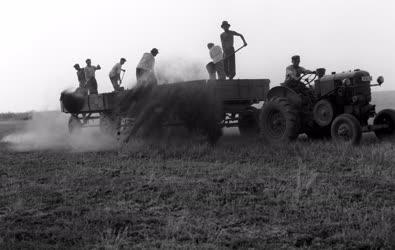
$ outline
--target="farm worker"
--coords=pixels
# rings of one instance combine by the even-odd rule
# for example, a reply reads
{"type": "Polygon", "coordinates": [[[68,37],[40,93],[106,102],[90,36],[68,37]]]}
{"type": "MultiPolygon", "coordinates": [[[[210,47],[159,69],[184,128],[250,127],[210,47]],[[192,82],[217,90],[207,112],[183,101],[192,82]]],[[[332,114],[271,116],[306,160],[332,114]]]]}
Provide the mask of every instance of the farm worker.
{"type": "Polygon", "coordinates": [[[136,68],[136,72],[137,84],[140,85],[157,85],[157,80],[155,76],[155,73],[154,69],[155,65],[155,58],[159,52],[157,48],[153,48],[150,53],[144,53],[143,56],[138,64],[136,68]]]}
{"type": "Polygon", "coordinates": [[[79,86],[76,91],[78,93],[82,93],[80,94],[85,95],[87,94],[86,83],[85,75],[83,67],[82,69],[79,64],[75,64],[74,67],[74,68],[77,72],[77,77],[79,82],[79,86]]]}
{"type": "Polygon", "coordinates": [[[305,88],[304,84],[300,82],[300,77],[304,74],[310,74],[314,72],[309,70],[308,70],[300,66],[300,56],[298,55],[294,55],[296,56],[292,56],[292,65],[288,66],[286,69],[286,75],[284,84],[287,88],[288,87],[297,91],[301,88],[305,88]]]}
{"type": "Polygon", "coordinates": [[[296,56],[292,56],[292,65],[288,66],[286,69],[286,77],[285,82],[295,80],[295,81],[299,81],[302,74],[309,74],[313,73],[313,71],[307,70],[304,68],[300,66],[300,56],[298,55],[294,55],[296,56]]]}
{"type": "Polygon", "coordinates": [[[292,65],[290,65],[286,68],[285,73],[285,81],[282,85],[284,86],[292,89],[298,93],[300,93],[311,96],[311,94],[307,87],[300,81],[300,77],[304,74],[310,74],[315,72],[304,68],[299,65],[300,63],[300,56],[296,55],[292,57],[292,65]]]}
{"type": "Polygon", "coordinates": [[[79,86],[80,88],[84,88],[86,83],[84,69],[80,67],[80,65],[75,63],[74,68],[77,72],[77,77],[79,82],[79,86]]]}
{"type": "Polygon", "coordinates": [[[210,56],[212,60],[207,67],[207,69],[209,72],[210,79],[216,79],[216,72],[218,75],[218,79],[222,80],[226,79],[226,75],[224,70],[223,57],[223,52],[221,47],[217,45],[214,45],[214,43],[208,43],[207,46],[208,47],[210,56]]]}
{"type": "Polygon", "coordinates": [[[247,43],[243,35],[229,29],[231,25],[226,21],[223,21],[221,27],[224,31],[220,36],[223,50],[224,52],[224,57],[223,61],[226,75],[229,79],[233,79],[236,74],[235,56],[234,41],[234,36],[239,36],[242,40],[244,44],[244,46],[247,46],[247,43]]]}
{"type": "Polygon", "coordinates": [[[98,89],[97,82],[95,76],[95,74],[96,70],[100,70],[101,69],[100,65],[94,66],[91,65],[91,59],[86,59],[86,66],[84,69],[85,76],[86,80],[86,86],[89,92],[89,94],[98,94],[98,89]]]}
{"type": "Polygon", "coordinates": [[[122,82],[121,76],[121,72],[126,72],[124,71],[126,70],[122,69],[122,65],[126,62],[126,59],[121,57],[120,62],[119,62],[115,64],[109,74],[109,77],[115,91],[121,91],[124,89],[121,87],[120,86],[122,82]]]}
{"type": "Polygon", "coordinates": [[[209,75],[209,79],[211,80],[215,80],[216,78],[216,73],[215,64],[212,62],[210,62],[206,65],[206,69],[209,75]]]}

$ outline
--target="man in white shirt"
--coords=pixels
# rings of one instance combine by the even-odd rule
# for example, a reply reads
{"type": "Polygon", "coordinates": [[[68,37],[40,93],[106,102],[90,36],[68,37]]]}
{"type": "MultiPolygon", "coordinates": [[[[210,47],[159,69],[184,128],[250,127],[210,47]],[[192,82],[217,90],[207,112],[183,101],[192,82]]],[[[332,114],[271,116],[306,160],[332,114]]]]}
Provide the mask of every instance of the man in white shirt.
{"type": "Polygon", "coordinates": [[[158,49],[154,48],[153,48],[150,53],[144,53],[143,56],[140,61],[136,68],[136,72],[137,84],[139,85],[144,84],[142,85],[150,84],[157,85],[157,79],[156,79],[154,70],[155,64],[155,58],[158,53],[159,53],[158,49]]]}
{"type": "Polygon", "coordinates": [[[216,72],[218,75],[218,79],[223,80],[227,79],[226,78],[223,61],[223,52],[221,47],[217,45],[214,45],[214,43],[208,43],[207,48],[208,46],[210,56],[212,60],[212,64],[208,64],[207,68],[209,72],[210,79],[216,79],[216,72]]]}
{"type": "Polygon", "coordinates": [[[91,65],[91,59],[87,59],[86,62],[86,66],[84,69],[85,76],[86,82],[86,87],[88,90],[90,95],[91,94],[98,94],[98,89],[97,82],[95,78],[95,71],[101,69],[100,65],[94,66],[91,65]]]}
{"type": "Polygon", "coordinates": [[[291,80],[299,81],[302,74],[308,74],[313,73],[313,71],[307,70],[304,68],[300,66],[300,56],[298,55],[296,55],[292,57],[292,65],[291,65],[286,68],[286,77],[285,81],[293,81],[291,80]]]}
{"type": "Polygon", "coordinates": [[[120,62],[119,62],[115,64],[109,74],[109,77],[111,82],[113,86],[115,91],[121,91],[124,89],[121,87],[120,86],[122,82],[121,75],[122,70],[124,73],[125,71],[126,70],[122,69],[122,65],[126,62],[126,59],[121,57],[120,62]]]}
{"type": "Polygon", "coordinates": [[[296,55],[292,57],[292,65],[291,65],[286,68],[286,72],[285,81],[282,85],[290,88],[296,91],[297,92],[299,92],[306,89],[306,86],[302,83],[300,81],[300,77],[304,74],[309,74],[314,72],[310,70],[308,70],[300,66],[300,55],[296,55]]]}

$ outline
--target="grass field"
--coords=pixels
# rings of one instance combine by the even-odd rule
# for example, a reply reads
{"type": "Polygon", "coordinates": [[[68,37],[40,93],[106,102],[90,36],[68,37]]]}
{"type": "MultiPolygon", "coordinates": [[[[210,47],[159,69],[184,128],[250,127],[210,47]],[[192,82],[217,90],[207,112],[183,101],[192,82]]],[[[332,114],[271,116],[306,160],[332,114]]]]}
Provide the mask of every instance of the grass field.
{"type": "MultiPolygon", "coordinates": [[[[12,150],[9,143],[1,142],[0,147],[0,249],[150,249],[154,248],[173,249],[292,249],[297,248],[320,249],[395,249],[395,146],[389,143],[380,143],[371,135],[365,136],[361,146],[352,147],[324,142],[310,142],[301,137],[296,143],[280,147],[267,147],[254,138],[243,138],[236,135],[223,136],[217,148],[208,147],[200,138],[163,143],[134,141],[128,148],[121,151],[98,149],[94,152],[81,152],[72,147],[57,147],[38,150],[18,151],[12,150]]],[[[4,123],[0,124],[0,138],[13,132],[23,129],[23,123],[4,123]]]]}
{"type": "MultiPolygon", "coordinates": [[[[114,147],[114,142],[93,129],[74,139],[67,134],[66,117],[54,112],[42,114],[35,114],[32,120],[18,119],[0,122],[0,249],[205,249],[395,249],[395,148],[393,143],[380,142],[371,134],[365,135],[360,147],[353,147],[322,141],[309,141],[303,136],[291,145],[268,147],[255,138],[243,138],[234,133],[227,133],[216,147],[209,147],[202,138],[180,139],[169,142],[134,141],[121,151],[114,147]]],[[[394,91],[372,93],[378,109],[395,107],[394,91]]]]}

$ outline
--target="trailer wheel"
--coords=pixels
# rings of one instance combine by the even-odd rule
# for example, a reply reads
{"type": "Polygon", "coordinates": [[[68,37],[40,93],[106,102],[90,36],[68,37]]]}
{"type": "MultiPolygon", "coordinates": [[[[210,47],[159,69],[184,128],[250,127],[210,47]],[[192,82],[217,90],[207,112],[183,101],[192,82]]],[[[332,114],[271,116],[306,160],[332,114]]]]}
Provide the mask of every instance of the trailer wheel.
{"type": "Polygon", "coordinates": [[[82,129],[82,124],[79,118],[73,115],[71,115],[68,122],[69,133],[72,134],[77,132],[77,133],[81,131],[82,129]]]}
{"type": "Polygon", "coordinates": [[[374,120],[374,125],[387,125],[388,127],[384,129],[376,130],[375,132],[376,136],[380,139],[387,139],[391,140],[395,139],[395,110],[390,109],[386,109],[381,111],[380,111],[377,115],[374,120]]]}
{"type": "Polygon", "coordinates": [[[249,136],[259,134],[259,116],[258,109],[254,107],[250,107],[244,112],[239,114],[238,122],[238,126],[240,134],[243,136],[249,136]]]}
{"type": "Polygon", "coordinates": [[[341,142],[348,142],[354,145],[358,145],[360,142],[362,135],[362,131],[361,126],[359,122],[353,115],[349,114],[340,114],[342,115],[337,116],[333,122],[331,128],[331,136],[334,141],[341,142]]]}
{"type": "Polygon", "coordinates": [[[287,98],[279,97],[274,97],[263,105],[262,110],[260,116],[260,131],[262,138],[266,141],[270,143],[284,143],[288,142],[297,138],[300,124],[297,109],[289,102],[287,98]]]}
{"type": "Polygon", "coordinates": [[[119,125],[117,119],[112,116],[112,115],[104,113],[103,112],[100,116],[99,124],[101,132],[112,136],[116,136],[119,125]]]}

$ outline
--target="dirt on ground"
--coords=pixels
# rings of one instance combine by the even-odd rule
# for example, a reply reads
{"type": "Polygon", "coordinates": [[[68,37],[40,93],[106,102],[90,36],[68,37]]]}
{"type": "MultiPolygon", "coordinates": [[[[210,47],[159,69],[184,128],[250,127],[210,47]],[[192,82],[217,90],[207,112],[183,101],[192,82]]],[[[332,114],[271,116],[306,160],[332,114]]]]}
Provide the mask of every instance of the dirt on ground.
{"type": "MultiPolygon", "coordinates": [[[[70,147],[44,148],[33,150],[15,151],[10,142],[0,142],[0,249],[150,249],[154,248],[175,249],[345,249],[393,249],[395,245],[395,158],[395,149],[392,143],[379,142],[372,136],[365,136],[361,146],[355,147],[319,141],[312,142],[303,137],[289,145],[268,147],[255,137],[241,137],[237,135],[224,135],[216,147],[210,147],[202,137],[175,140],[171,142],[154,142],[134,140],[123,150],[98,148],[95,152],[79,151],[70,147]]],[[[0,124],[0,139],[20,128],[7,124],[0,124]]]]}

